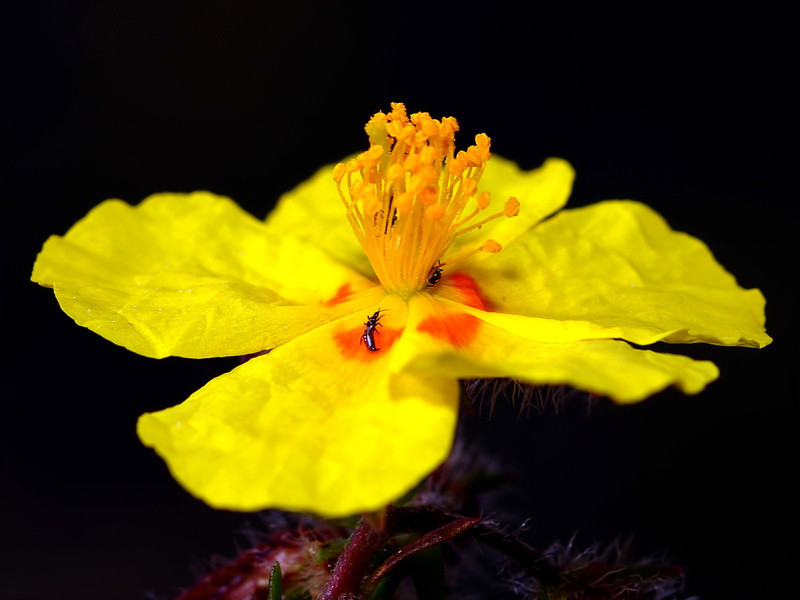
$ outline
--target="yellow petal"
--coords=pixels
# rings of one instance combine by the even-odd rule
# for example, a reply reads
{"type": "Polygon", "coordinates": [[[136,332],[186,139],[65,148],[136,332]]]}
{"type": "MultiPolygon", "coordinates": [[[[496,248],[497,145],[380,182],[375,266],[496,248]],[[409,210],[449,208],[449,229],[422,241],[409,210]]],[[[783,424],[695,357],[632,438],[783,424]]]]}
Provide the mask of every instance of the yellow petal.
{"type": "Polygon", "coordinates": [[[333,177],[334,165],[327,165],[316,171],[313,176],[280,197],[275,208],[266,218],[266,224],[270,231],[280,234],[284,232],[291,232],[294,237],[321,249],[341,263],[347,265],[365,276],[372,276],[372,269],[346,218],[346,210],[339,196],[333,177]]]}
{"type": "MultiPolygon", "coordinates": [[[[188,490],[214,507],[238,510],[255,510],[272,507],[337,516],[378,509],[404,494],[446,458],[452,442],[457,411],[458,387],[453,377],[388,373],[389,351],[371,352],[357,343],[364,316],[360,313],[310,332],[215,379],[178,406],[140,417],[138,432],[145,445],[152,446],[166,460],[174,477],[188,490]],[[340,345],[344,333],[357,354],[340,345]]],[[[403,307],[387,302],[385,333],[404,321],[403,307]]]]}
{"type": "Polygon", "coordinates": [[[474,311],[462,311],[453,303],[419,295],[410,302],[409,320],[403,338],[394,347],[403,358],[393,362],[393,369],[421,375],[444,373],[460,378],[489,378],[508,377],[532,384],[565,385],[609,397],[618,402],[640,401],[672,384],[688,394],[697,393],[718,376],[718,370],[712,362],[696,361],[688,357],[635,349],[623,341],[603,339],[566,343],[543,343],[531,340],[479,319],[474,311]],[[439,325],[431,326],[432,318],[439,325]]]}
{"type": "MultiPolygon", "coordinates": [[[[478,190],[491,193],[491,203],[482,213],[487,215],[502,211],[505,203],[509,197],[516,197],[520,203],[519,213],[516,217],[496,219],[458,238],[449,254],[457,255],[465,249],[478,248],[488,240],[492,239],[504,247],[535,225],[564,206],[570,195],[574,178],[574,169],[563,159],[550,158],[539,168],[524,172],[513,162],[493,154],[480,181],[478,190]]],[[[485,252],[477,255],[473,260],[479,262],[492,259],[485,252]]]]}
{"type": "Polygon", "coordinates": [[[193,194],[158,194],[133,207],[119,200],[106,201],[94,209],[63,237],[51,236],[36,260],[32,280],[54,289],[60,305],[76,322],[133,351],[153,358],[174,355],[196,358],[254,353],[271,347],[356,308],[343,305],[320,307],[320,302],[337,298],[343,288],[352,293],[374,285],[315,249],[287,236],[279,237],[267,232],[263,224],[223,197],[199,191],[193,194]],[[302,302],[311,306],[292,306],[302,302]]]}
{"type": "MultiPolygon", "coordinates": [[[[738,286],[733,276],[718,264],[705,244],[692,236],[671,230],[659,215],[644,205],[629,201],[609,201],[586,207],[564,211],[536,227],[498,254],[470,269],[492,309],[499,312],[560,321],[589,323],[590,327],[575,327],[573,334],[595,337],[606,335],[644,344],[660,339],[670,342],[705,342],[714,344],[762,347],[772,340],[764,331],[764,298],[758,289],[745,290],[738,286]],[[591,328],[595,333],[580,333],[591,328]]],[[[560,341],[571,341],[568,335],[560,341]]]]}

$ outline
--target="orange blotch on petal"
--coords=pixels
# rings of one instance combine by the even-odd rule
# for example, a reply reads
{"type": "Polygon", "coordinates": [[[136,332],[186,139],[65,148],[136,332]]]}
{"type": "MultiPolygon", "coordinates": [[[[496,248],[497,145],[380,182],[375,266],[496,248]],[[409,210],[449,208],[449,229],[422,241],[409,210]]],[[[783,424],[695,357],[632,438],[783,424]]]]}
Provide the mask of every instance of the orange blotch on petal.
{"type": "Polygon", "coordinates": [[[374,338],[375,351],[369,349],[364,342],[362,337],[366,327],[358,327],[340,331],[334,334],[334,340],[343,357],[348,360],[356,360],[367,363],[378,359],[388,351],[401,335],[403,330],[389,327],[376,327],[374,338]]]}
{"type": "Polygon", "coordinates": [[[354,292],[349,282],[342,285],[330,299],[329,299],[322,303],[327,306],[332,306],[337,304],[343,301],[354,292]]]}
{"type": "Polygon", "coordinates": [[[482,310],[491,310],[488,301],[481,296],[479,287],[473,278],[464,273],[457,272],[443,278],[441,284],[455,288],[460,296],[462,303],[468,306],[482,310]]]}
{"type": "Polygon", "coordinates": [[[466,313],[455,313],[442,316],[431,316],[424,319],[417,327],[418,331],[428,334],[435,338],[446,342],[458,348],[468,346],[475,338],[481,322],[477,317],[466,313]]]}

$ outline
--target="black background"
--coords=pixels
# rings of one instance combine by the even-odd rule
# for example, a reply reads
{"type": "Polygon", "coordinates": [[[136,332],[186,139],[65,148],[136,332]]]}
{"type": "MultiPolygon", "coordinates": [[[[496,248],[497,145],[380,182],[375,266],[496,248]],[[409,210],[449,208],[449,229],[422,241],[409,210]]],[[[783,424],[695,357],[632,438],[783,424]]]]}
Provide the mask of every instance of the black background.
{"type": "Polygon", "coordinates": [[[519,489],[508,506],[512,528],[529,516],[529,539],[540,545],[578,532],[584,542],[634,534],[634,547],[643,553],[664,551],[687,568],[689,592],[706,599],[785,597],[796,562],[797,420],[790,309],[797,271],[797,98],[791,89],[798,63],[787,17],[763,2],[744,12],[667,3],[517,8],[499,1],[470,9],[453,2],[438,9],[407,3],[136,0],[113,2],[32,2],[5,15],[5,148],[2,313],[6,320],[0,513],[0,599],[167,597],[192,580],[192,568],[213,554],[232,554],[237,532],[257,524],[258,517],[210,510],[176,486],[159,459],[138,443],[133,427],[139,413],[172,405],[235,364],[234,359],[154,361],[131,354],[74,325],[58,308],[51,292],[27,281],[35,255],[49,233],[63,233],[92,207],[109,196],[136,202],[152,192],[204,189],[231,196],[255,215],[265,215],[277,197],[323,165],[366,146],[362,123],[393,100],[437,116],[454,115],[462,125],[461,145],[483,130],[493,138],[493,151],[531,168],[551,154],[569,159],[578,173],[571,206],[609,198],[634,198],[651,204],[677,228],[702,238],[745,287],[761,287],[768,300],[768,328],[777,341],[762,351],[691,346],[674,350],[717,361],[723,377],[695,398],[669,390],[637,406],[599,405],[589,417],[533,417],[517,420],[515,411],[499,407],[496,419],[472,417],[473,438],[520,469],[519,489]]]}

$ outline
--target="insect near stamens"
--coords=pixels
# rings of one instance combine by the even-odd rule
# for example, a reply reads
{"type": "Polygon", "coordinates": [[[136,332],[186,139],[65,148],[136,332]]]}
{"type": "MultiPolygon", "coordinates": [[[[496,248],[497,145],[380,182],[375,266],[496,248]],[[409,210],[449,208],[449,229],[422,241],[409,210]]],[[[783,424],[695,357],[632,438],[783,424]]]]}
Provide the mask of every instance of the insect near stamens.
{"type": "Polygon", "coordinates": [[[380,349],[375,346],[375,335],[380,335],[376,328],[383,325],[379,321],[381,317],[380,313],[384,311],[379,309],[370,316],[367,316],[367,321],[363,324],[367,327],[361,337],[360,344],[363,342],[370,351],[377,351],[380,349]]]}
{"type": "Polygon", "coordinates": [[[438,265],[433,269],[432,273],[428,279],[427,278],[427,283],[426,287],[432,287],[441,279],[443,271],[441,267],[441,262],[438,262],[438,265]]]}

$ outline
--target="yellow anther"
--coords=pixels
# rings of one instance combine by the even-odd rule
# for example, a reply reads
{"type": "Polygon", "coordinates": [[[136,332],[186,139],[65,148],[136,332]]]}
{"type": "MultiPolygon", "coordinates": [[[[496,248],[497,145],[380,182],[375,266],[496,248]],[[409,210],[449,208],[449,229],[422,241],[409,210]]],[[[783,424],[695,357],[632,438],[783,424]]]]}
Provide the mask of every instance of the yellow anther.
{"type": "Polygon", "coordinates": [[[381,207],[381,203],[373,189],[368,189],[363,191],[361,197],[364,207],[364,215],[374,215],[380,211],[381,207]]]}
{"type": "Polygon", "coordinates": [[[447,164],[448,171],[451,175],[456,176],[461,175],[468,166],[464,156],[464,152],[459,152],[459,154],[452,158],[448,159],[447,164]]]}
{"type": "Polygon", "coordinates": [[[397,195],[394,199],[393,205],[400,213],[406,213],[410,211],[413,205],[413,201],[414,197],[411,192],[404,192],[397,195]]]}
{"type": "Polygon", "coordinates": [[[425,176],[424,172],[420,171],[420,172],[412,174],[409,181],[409,190],[416,195],[421,195],[426,188],[428,187],[429,183],[429,178],[425,176]]]}
{"type": "Polygon", "coordinates": [[[425,215],[427,219],[433,221],[438,220],[442,218],[445,212],[445,206],[440,204],[435,204],[430,206],[426,207],[425,211],[425,215]]]}
{"type": "Polygon", "coordinates": [[[366,160],[372,163],[378,162],[382,156],[384,152],[384,148],[379,145],[372,145],[366,153],[366,160]]]}
{"type": "Polygon", "coordinates": [[[391,115],[394,119],[403,121],[407,121],[408,119],[405,105],[402,103],[391,103],[392,111],[391,115]]]}
{"type": "Polygon", "coordinates": [[[340,183],[345,175],[347,168],[344,163],[338,163],[334,168],[333,177],[334,181],[338,184],[340,183]]]}
{"type": "Polygon", "coordinates": [[[401,139],[404,128],[402,123],[396,121],[392,121],[385,124],[385,130],[386,134],[397,139],[401,139]]]}
{"type": "Polygon", "coordinates": [[[444,117],[442,120],[443,137],[451,138],[454,136],[455,132],[459,130],[459,126],[457,120],[453,117],[444,117]]]}
{"type": "Polygon", "coordinates": [[[398,136],[397,135],[397,140],[402,142],[411,139],[417,133],[413,125],[409,123],[405,123],[402,128],[398,136]]]}
{"type": "Polygon", "coordinates": [[[482,245],[481,250],[485,252],[492,253],[496,253],[501,252],[502,246],[493,239],[488,240],[482,245]]]}
{"type": "Polygon", "coordinates": [[[437,201],[438,197],[438,192],[435,187],[431,186],[427,186],[420,194],[420,198],[425,205],[433,205],[437,201]]]}
{"type": "Polygon", "coordinates": [[[483,162],[483,152],[476,146],[471,146],[467,148],[466,154],[469,166],[480,166],[483,162]]]}
{"type": "Polygon", "coordinates": [[[421,124],[423,133],[429,137],[437,137],[440,129],[439,124],[435,119],[427,118],[421,124]]]}
{"type": "Polygon", "coordinates": [[[405,159],[403,166],[406,171],[413,173],[418,172],[423,164],[419,155],[417,154],[412,154],[405,159]]]}
{"type": "Polygon", "coordinates": [[[491,200],[490,192],[483,192],[477,196],[477,205],[479,210],[483,210],[488,207],[491,200]]]}
{"type": "Polygon", "coordinates": [[[507,200],[505,204],[503,213],[508,217],[514,217],[519,214],[520,204],[516,197],[511,197],[507,200]]]}
{"type": "Polygon", "coordinates": [[[406,170],[403,165],[396,163],[389,165],[387,173],[387,179],[392,182],[400,182],[405,180],[405,176],[406,170]]]}
{"type": "Polygon", "coordinates": [[[478,134],[475,138],[476,144],[479,152],[481,156],[481,160],[485,162],[489,160],[491,156],[489,149],[490,147],[490,139],[488,135],[484,134],[478,134]]]}

